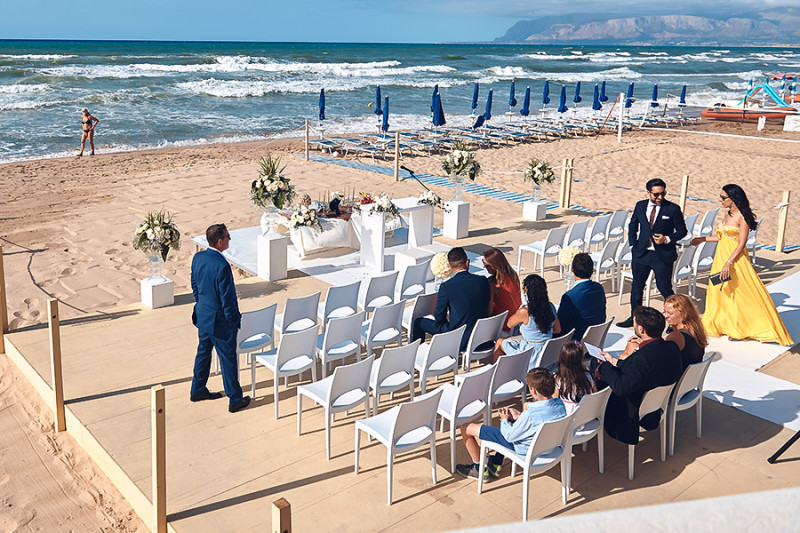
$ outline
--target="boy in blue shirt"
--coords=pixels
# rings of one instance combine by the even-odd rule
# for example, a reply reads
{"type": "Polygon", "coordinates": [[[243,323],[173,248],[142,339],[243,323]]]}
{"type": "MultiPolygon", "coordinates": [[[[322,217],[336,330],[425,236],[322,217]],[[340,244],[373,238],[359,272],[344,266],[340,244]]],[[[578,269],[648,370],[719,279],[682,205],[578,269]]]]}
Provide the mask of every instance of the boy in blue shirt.
{"type": "MultiPolygon", "coordinates": [[[[480,447],[477,438],[500,444],[515,451],[519,455],[526,455],[531,444],[543,423],[567,416],[564,404],[556,395],[556,388],[554,375],[549,369],[538,367],[527,372],[525,380],[534,401],[525,403],[523,413],[513,408],[500,408],[499,413],[501,420],[501,428],[473,423],[461,426],[461,432],[465,445],[473,463],[457,465],[456,472],[465,477],[477,479],[480,456],[480,447]]],[[[484,475],[485,480],[488,476],[499,477],[504,457],[500,453],[490,457],[484,475]]]]}

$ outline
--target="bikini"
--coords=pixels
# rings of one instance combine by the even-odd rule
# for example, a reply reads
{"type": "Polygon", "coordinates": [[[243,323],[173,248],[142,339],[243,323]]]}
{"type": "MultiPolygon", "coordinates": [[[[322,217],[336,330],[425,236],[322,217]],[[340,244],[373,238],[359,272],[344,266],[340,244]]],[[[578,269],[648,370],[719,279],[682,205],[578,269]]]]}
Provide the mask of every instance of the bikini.
{"type": "Polygon", "coordinates": [[[91,118],[87,119],[89,120],[82,120],[83,128],[82,132],[90,132],[91,130],[92,122],[93,122],[91,118]],[[87,124],[89,127],[89,129],[86,129],[87,124]]]}

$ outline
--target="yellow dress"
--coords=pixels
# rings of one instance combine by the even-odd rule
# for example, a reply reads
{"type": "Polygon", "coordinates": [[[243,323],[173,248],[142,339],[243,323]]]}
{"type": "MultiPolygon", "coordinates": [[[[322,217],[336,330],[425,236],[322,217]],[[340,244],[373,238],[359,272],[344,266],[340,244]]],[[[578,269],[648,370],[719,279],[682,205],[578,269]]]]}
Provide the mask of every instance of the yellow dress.
{"type": "MultiPolygon", "coordinates": [[[[724,334],[733,339],[751,339],[763,342],[776,342],[782,345],[792,345],[793,341],[789,335],[766,288],[755,271],[745,248],[730,266],[731,280],[720,285],[709,285],[706,298],[706,307],[702,321],[708,335],[718,337],[724,334]]],[[[719,240],[711,270],[712,273],[719,273],[738,245],[739,227],[730,225],[719,225],[716,230],[719,240]]]]}

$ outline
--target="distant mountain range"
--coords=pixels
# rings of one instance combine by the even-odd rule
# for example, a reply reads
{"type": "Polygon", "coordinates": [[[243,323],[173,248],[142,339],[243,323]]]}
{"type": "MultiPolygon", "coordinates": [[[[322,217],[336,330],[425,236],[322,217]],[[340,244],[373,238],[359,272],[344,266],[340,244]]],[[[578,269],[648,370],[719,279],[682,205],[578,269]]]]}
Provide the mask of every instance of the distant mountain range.
{"type": "Polygon", "coordinates": [[[503,43],[549,44],[648,45],[672,45],[745,46],[754,45],[800,46],[800,8],[783,7],[763,10],[756,13],[731,14],[726,17],[717,15],[672,15],[623,17],[605,14],[577,14],[545,17],[528,21],[519,21],[494,42],[503,43]]]}

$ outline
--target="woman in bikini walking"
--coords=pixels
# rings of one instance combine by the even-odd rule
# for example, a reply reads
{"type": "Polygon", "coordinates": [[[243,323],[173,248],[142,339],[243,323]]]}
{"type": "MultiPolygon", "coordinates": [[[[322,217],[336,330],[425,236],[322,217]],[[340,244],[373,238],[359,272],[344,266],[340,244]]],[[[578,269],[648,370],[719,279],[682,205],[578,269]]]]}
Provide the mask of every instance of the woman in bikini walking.
{"type": "Polygon", "coordinates": [[[80,152],[77,157],[82,157],[86,140],[88,139],[91,149],[91,155],[95,155],[95,150],[93,142],[94,129],[99,122],[99,120],[92,116],[89,112],[87,108],[82,108],[82,128],[81,147],[80,152]]]}

